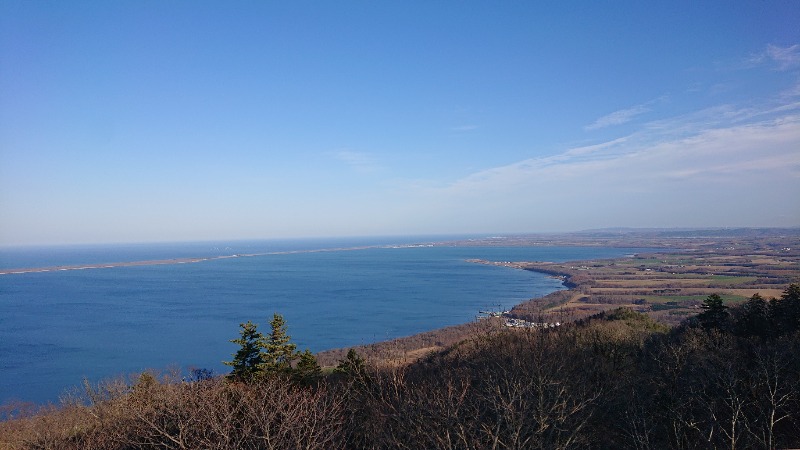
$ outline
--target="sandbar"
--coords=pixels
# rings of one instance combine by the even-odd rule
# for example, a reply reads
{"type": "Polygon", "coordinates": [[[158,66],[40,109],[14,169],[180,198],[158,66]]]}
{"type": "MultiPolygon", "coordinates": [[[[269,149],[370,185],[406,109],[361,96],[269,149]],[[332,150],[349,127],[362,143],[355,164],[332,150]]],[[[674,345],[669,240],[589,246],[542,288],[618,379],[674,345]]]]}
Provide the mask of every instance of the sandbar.
{"type": "Polygon", "coordinates": [[[225,259],[277,255],[309,253],[343,251],[362,250],[372,248],[391,248],[410,247],[411,245],[405,246],[365,246],[338,248],[332,248],[297,250],[256,253],[239,254],[215,256],[178,258],[154,260],[146,260],[122,262],[81,264],[40,267],[18,268],[0,269],[0,275],[4,275],[66,271],[94,269],[101,269],[127,267],[178,264],[186,264],[225,259]]]}

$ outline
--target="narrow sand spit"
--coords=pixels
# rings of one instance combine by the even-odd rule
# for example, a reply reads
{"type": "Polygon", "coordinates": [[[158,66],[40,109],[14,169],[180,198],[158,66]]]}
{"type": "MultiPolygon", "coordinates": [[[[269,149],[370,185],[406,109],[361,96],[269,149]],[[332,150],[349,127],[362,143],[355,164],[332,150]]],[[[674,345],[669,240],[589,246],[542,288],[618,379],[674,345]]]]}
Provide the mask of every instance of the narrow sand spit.
{"type": "Polygon", "coordinates": [[[371,248],[386,248],[382,246],[361,246],[357,247],[302,250],[284,251],[244,254],[240,254],[191,258],[179,258],[156,260],[149,260],[125,262],[105,263],[54,266],[46,267],[0,269],[0,275],[20,274],[93,269],[99,269],[140,266],[195,263],[207,261],[246,257],[252,257],[272,255],[326,252],[361,250],[371,248]]]}

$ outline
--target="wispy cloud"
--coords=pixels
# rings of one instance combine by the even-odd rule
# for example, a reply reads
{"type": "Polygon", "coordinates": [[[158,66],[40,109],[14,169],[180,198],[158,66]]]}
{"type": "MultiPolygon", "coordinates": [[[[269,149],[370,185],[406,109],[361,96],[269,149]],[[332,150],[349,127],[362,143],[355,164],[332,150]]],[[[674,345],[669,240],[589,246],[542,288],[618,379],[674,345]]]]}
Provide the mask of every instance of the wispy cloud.
{"type": "Polygon", "coordinates": [[[334,158],[346,164],[356,171],[362,173],[369,173],[377,171],[381,168],[380,167],[376,159],[372,155],[368,153],[345,150],[343,150],[333,153],[334,158]]]}
{"type": "Polygon", "coordinates": [[[622,137],[614,140],[592,145],[573,148],[563,153],[562,156],[567,158],[582,155],[602,153],[602,151],[614,147],[623,143],[629,139],[628,137],[622,137]]]}
{"type": "MultiPolygon", "coordinates": [[[[487,168],[451,181],[404,183],[397,187],[397,222],[404,216],[420,216],[443,227],[464,223],[476,230],[565,230],[607,225],[648,226],[797,226],[800,222],[800,206],[796,199],[800,183],[800,87],[790,73],[778,74],[790,84],[776,85],[770,97],[744,99],[741,104],[729,99],[702,106],[683,114],[646,121],[641,120],[662,98],[617,111],[600,118],[585,128],[591,130],[627,123],[637,119],[634,127],[622,127],[614,139],[565,149],[547,156],[520,160],[511,164],[487,168]]],[[[763,53],[762,70],[791,67],[798,51],[795,47],[778,48],[773,46],[763,53]]]]}
{"type": "Polygon", "coordinates": [[[724,105],[647,124],[634,133],[594,145],[571,148],[551,156],[529,159],[480,171],[442,186],[418,186],[416,199],[442,221],[469,220],[492,229],[558,229],[574,222],[576,229],[586,226],[587,220],[594,224],[635,224],[639,226],[673,226],[729,223],[798,225],[800,216],[792,199],[800,187],[800,103],[788,102],[784,104],[767,103],[742,109],[724,105]]]}
{"type": "Polygon", "coordinates": [[[781,96],[785,98],[789,98],[800,97],[800,81],[798,81],[795,85],[781,93],[781,96]]]}
{"type": "Polygon", "coordinates": [[[783,71],[791,69],[800,65],[800,44],[797,44],[785,47],[769,44],[765,50],[751,57],[749,61],[751,65],[757,65],[767,63],[773,64],[775,70],[783,71]]]}
{"type": "Polygon", "coordinates": [[[768,170],[800,170],[800,105],[795,104],[787,107],[787,114],[781,117],[722,127],[710,126],[688,132],[682,125],[684,118],[675,118],[672,123],[676,128],[669,130],[663,129],[664,125],[593,146],[574,148],[554,156],[530,159],[476,173],[449,186],[453,191],[479,189],[515,189],[521,185],[549,183],[556,186],[577,181],[584,186],[589,179],[594,187],[615,180],[629,182],[648,179],[650,183],[677,177],[685,179],[692,176],[768,170]]]}
{"type": "Polygon", "coordinates": [[[461,125],[454,127],[450,128],[450,131],[454,131],[458,133],[463,133],[477,129],[479,127],[476,125],[461,125]]]}
{"type": "Polygon", "coordinates": [[[644,104],[643,105],[639,105],[629,108],[616,111],[602,117],[601,117],[591,124],[585,127],[586,130],[594,130],[627,123],[637,116],[650,111],[649,107],[644,104]]]}

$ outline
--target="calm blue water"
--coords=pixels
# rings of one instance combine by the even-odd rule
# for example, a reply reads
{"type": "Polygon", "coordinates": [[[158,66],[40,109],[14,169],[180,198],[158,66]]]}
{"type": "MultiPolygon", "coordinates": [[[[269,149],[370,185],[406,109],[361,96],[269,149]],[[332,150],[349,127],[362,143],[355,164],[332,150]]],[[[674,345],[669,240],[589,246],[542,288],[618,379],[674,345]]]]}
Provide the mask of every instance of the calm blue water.
{"type": "MultiPolygon", "coordinates": [[[[228,340],[238,337],[238,324],[251,319],[265,330],[274,311],[285,316],[290,334],[300,349],[322,350],[384,340],[472,320],[478,310],[497,307],[508,308],[531,297],[537,297],[562,288],[559,281],[531,272],[467,263],[466,259],[559,261],[623,256],[636,249],[535,247],[521,248],[413,247],[284,254],[208,261],[199,263],[4,275],[0,276],[0,405],[13,399],[38,402],[57,401],[60,394],[86,377],[92,380],[172,365],[213,369],[217,373],[228,372],[221,362],[229,359],[237,347],[228,340]]],[[[73,264],[83,264],[368,245],[375,241],[335,241],[203,243],[173,245],[69,247],[0,250],[0,267],[34,267],[73,264]]]]}

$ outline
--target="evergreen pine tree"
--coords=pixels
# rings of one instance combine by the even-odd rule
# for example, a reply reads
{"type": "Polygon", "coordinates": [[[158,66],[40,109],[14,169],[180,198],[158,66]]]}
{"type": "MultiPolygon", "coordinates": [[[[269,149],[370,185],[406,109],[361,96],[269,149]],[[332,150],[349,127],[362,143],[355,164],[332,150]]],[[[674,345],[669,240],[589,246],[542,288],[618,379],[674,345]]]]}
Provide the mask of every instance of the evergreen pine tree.
{"type": "Polygon", "coordinates": [[[298,362],[293,372],[293,377],[297,383],[305,385],[311,385],[316,383],[322,376],[322,371],[314,355],[307,349],[304,352],[300,353],[298,362]]]}
{"type": "Polygon", "coordinates": [[[268,374],[285,373],[291,371],[291,365],[293,360],[297,358],[296,345],[290,342],[290,336],[287,334],[285,321],[281,315],[275,313],[271,322],[271,330],[270,334],[262,339],[260,344],[263,350],[261,355],[262,361],[259,367],[264,374],[268,374]]]}
{"type": "Polygon", "coordinates": [[[800,330],[800,285],[796,284],[791,284],[784,292],[779,299],[773,299],[770,303],[770,310],[772,317],[778,328],[780,333],[785,335],[800,330]]]}
{"type": "Polygon", "coordinates": [[[337,372],[346,374],[354,377],[359,376],[365,373],[366,366],[364,360],[352,347],[348,352],[345,359],[340,361],[336,369],[337,372]]]}
{"type": "Polygon", "coordinates": [[[769,305],[759,294],[754,294],[740,309],[738,320],[736,322],[735,332],[742,336],[757,336],[766,337],[770,335],[772,331],[770,322],[769,305]]]}
{"type": "Polygon", "coordinates": [[[263,335],[257,331],[257,325],[250,321],[240,324],[241,329],[240,334],[240,338],[229,341],[240,345],[239,350],[235,353],[232,361],[224,361],[223,364],[233,367],[232,371],[228,376],[229,379],[242,380],[246,381],[251,379],[258,374],[260,367],[263,363],[261,344],[263,340],[263,335]]]}
{"type": "Polygon", "coordinates": [[[705,309],[701,314],[697,315],[701,325],[704,329],[721,328],[725,322],[728,316],[727,306],[723,305],[723,299],[717,294],[710,294],[703,302],[701,308],[705,309]]]}

